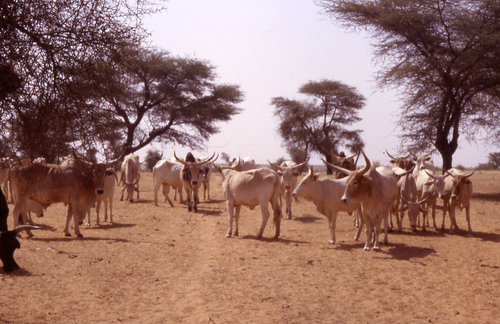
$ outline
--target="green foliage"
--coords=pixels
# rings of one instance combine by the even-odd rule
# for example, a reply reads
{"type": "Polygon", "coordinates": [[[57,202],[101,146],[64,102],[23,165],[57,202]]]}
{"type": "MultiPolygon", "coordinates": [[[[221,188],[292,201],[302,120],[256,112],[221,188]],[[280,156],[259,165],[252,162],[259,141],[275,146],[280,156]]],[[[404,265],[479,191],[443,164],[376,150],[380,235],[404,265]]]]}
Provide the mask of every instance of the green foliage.
{"type": "Polygon", "coordinates": [[[162,158],[163,153],[155,149],[149,149],[146,153],[144,163],[147,170],[152,171],[153,167],[155,166],[157,162],[161,160],[162,158]]]}
{"type": "Polygon", "coordinates": [[[489,164],[495,169],[500,169],[500,152],[496,152],[492,153],[489,153],[488,160],[488,164],[489,164]]]}

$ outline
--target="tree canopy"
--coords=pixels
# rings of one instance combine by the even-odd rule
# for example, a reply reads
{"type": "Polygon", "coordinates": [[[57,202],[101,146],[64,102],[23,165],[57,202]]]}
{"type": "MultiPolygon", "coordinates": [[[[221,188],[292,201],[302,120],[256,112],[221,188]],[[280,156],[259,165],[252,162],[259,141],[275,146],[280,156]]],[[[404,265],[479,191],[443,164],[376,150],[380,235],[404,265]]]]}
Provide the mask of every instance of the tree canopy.
{"type": "Polygon", "coordinates": [[[302,155],[304,161],[309,152],[317,152],[331,162],[330,153],[338,154],[338,149],[342,146],[347,147],[356,152],[362,149],[364,144],[360,136],[361,130],[353,130],[346,128],[361,120],[358,114],[365,104],[365,98],[353,87],[348,86],[338,81],[327,80],[310,81],[299,88],[299,93],[309,98],[302,101],[279,97],[272,98],[272,103],[275,107],[275,114],[280,120],[278,132],[283,141],[283,145],[292,157],[298,157],[302,155]]]}
{"type": "Polygon", "coordinates": [[[443,168],[448,169],[452,166],[452,157],[457,148],[460,134],[470,141],[476,140],[479,129],[487,130],[490,135],[487,140],[499,140],[499,127],[500,62],[498,58],[500,53],[500,2],[485,0],[380,0],[371,1],[357,0],[321,0],[316,3],[323,7],[326,14],[346,28],[367,31],[373,39],[374,53],[382,67],[377,77],[380,87],[393,87],[399,89],[403,102],[399,124],[403,132],[402,141],[411,150],[420,151],[435,147],[443,157],[443,168]]]}
{"type": "Polygon", "coordinates": [[[186,57],[176,57],[166,51],[149,47],[146,42],[149,33],[142,27],[141,18],[163,8],[147,0],[106,0],[28,1],[6,0],[0,3],[0,73],[0,137],[0,156],[14,156],[33,159],[43,157],[50,162],[76,149],[84,154],[96,151],[111,155],[133,152],[155,141],[179,144],[199,148],[209,136],[219,131],[216,123],[227,121],[240,110],[235,106],[244,98],[238,86],[218,83],[214,67],[207,61],[186,57]]]}

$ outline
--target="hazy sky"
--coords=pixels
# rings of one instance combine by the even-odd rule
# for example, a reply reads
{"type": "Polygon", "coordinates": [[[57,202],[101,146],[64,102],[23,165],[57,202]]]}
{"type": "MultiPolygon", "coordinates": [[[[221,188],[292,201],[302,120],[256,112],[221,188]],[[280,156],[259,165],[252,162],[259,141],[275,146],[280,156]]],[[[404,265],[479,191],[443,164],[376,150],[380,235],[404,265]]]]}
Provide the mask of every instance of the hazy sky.
{"type": "MultiPolygon", "coordinates": [[[[362,137],[365,143],[365,152],[370,159],[386,164],[389,160],[384,152],[385,148],[395,154],[399,144],[396,123],[398,119],[398,103],[395,91],[378,91],[374,79],[377,70],[366,35],[346,32],[320,13],[321,8],[314,5],[312,0],[171,0],[165,4],[169,10],[146,19],[146,27],[151,33],[152,45],[170,51],[172,55],[188,56],[210,61],[216,68],[219,83],[239,84],[246,100],[239,105],[244,111],[229,122],[220,124],[220,133],[211,137],[204,152],[195,152],[195,156],[224,152],[231,156],[252,157],[259,163],[266,163],[266,159],[274,161],[281,157],[290,159],[277,134],[278,119],[273,116],[274,107],[271,103],[271,98],[280,96],[292,99],[305,99],[297,94],[298,88],[306,82],[324,79],[336,80],[355,88],[367,98],[365,107],[360,114],[362,121],[352,126],[353,129],[363,129],[362,137]]],[[[498,151],[496,147],[483,147],[481,143],[472,145],[462,141],[454,157],[454,165],[474,166],[487,161],[488,153],[498,151]]],[[[164,151],[164,157],[171,158],[174,148],[178,156],[185,156],[190,148],[153,146],[164,151]]],[[[440,155],[433,155],[435,165],[442,166],[440,155]]],[[[312,155],[312,163],[321,163],[318,155],[312,155]]],[[[145,155],[146,148],[138,152],[145,155]]]]}

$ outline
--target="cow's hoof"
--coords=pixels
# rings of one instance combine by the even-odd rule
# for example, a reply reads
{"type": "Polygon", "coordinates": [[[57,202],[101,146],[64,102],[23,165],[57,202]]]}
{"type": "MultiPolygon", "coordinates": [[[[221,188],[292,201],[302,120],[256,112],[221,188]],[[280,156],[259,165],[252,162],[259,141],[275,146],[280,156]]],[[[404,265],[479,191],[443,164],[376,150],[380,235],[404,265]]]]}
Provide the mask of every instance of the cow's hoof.
{"type": "Polygon", "coordinates": [[[90,227],[90,223],[86,223],[85,226],[90,227]]]}
{"type": "Polygon", "coordinates": [[[364,249],[364,251],[368,251],[371,249],[368,247],[364,247],[363,251],[364,249]]]}
{"type": "Polygon", "coordinates": [[[335,241],[333,240],[329,240],[328,243],[331,244],[335,244],[335,241]]]}
{"type": "Polygon", "coordinates": [[[83,238],[83,235],[80,233],[75,235],[79,238],[83,238]]]}
{"type": "Polygon", "coordinates": [[[65,233],[63,234],[67,237],[71,237],[71,234],[69,233],[65,233]]]}
{"type": "Polygon", "coordinates": [[[227,234],[226,237],[227,238],[231,238],[231,234],[227,234]]]}

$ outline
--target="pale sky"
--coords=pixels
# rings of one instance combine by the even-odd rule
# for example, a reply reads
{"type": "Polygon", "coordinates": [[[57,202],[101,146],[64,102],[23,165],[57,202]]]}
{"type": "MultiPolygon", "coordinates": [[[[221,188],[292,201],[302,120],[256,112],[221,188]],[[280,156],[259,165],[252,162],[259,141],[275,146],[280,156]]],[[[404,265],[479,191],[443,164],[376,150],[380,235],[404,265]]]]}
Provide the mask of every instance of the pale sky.
{"type": "MultiPolygon", "coordinates": [[[[195,156],[225,152],[232,157],[253,157],[257,163],[264,164],[268,158],[272,163],[281,157],[290,159],[277,133],[279,120],[273,116],[274,106],[270,103],[273,97],[286,97],[290,99],[305,99],[298,95],[298,88],[307,82],[325,79],[336,80],[355,88],[366,97],[366,105],[359,115],[363,120],[351,128],[364,130],[361,135],[365,143],[365,153],[372,160],[387,164],[389,160],[384,151],[396,154],[399,143],[397,125],[399,105],[395,91],[378,91],[374,79],[378,68],[372,60],[371,49],[367,35],[348,32],[332,23],[311,0],[171,0],[166,3],[168,10],[145,19],[145,26],[151,33],[152,45],[167,50],[173,55],[187,56],[210,61],[216,68],[219,83],[238,84],[244,93],[245,100],[238,106],[244,110],[227,123],[219,124],[221,132],[211,137],[204,152],[193,152],[195,156]]],[[[454,155],[454,166],[460,164],[470,167],[487,162],[488,153],[499,151],[499,147],[483,147],[482,143],[470,144],[464,141],[454,155]]],[[[164,158],[172,158],[174,149],[179,157],[184,157],[190,148],[155,145],[155,149],[164,150],[164,158]]],[[[441,156],[437,154],[433,156],[436,166],[442,166],[441,156]]],[[[316,153],[311,158],[311,163],[322,164],[316,153]]],[[[146,148],[137,153],[144,157],[146,148]]]]}

